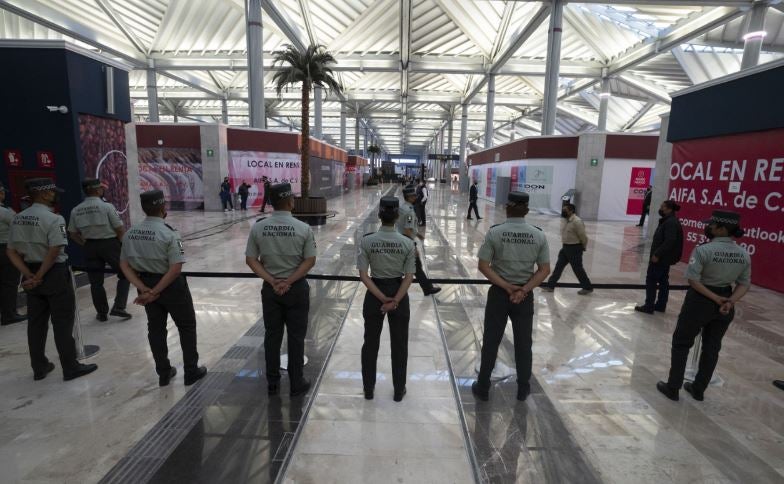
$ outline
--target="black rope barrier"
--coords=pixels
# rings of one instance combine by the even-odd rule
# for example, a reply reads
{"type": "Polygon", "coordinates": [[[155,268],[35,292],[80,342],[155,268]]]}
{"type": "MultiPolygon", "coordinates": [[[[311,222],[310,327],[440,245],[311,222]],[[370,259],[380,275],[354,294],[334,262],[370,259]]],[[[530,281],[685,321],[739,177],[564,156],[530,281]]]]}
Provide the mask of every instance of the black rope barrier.
{"type": "MultiPolygon", "coordinates": [[[[237,278],[258,279],[257,274],[250,272],[224,272],[184,271],[180,274],[186,277],[207,278],[237,278]]],[[[463,279],[441,278],[430,278],[429,281],[435,284],[462,285],[491,285],[491,282],[486,279],[463,279]]],[[[338,281],[349,282],[359,282],[360,278],[355,276],[314,274],[309,274],[305,277],[310,280],[338,281]]],[[[618,290],[646,290],[646,284],[592,284],[593,289],[618,290]]],[[[107,268],[102,269],[79,266],[73,266],[72,269],[76,271],[87,272],[99,272],[109,274],[117,274],[117,271],[107,268]]],[[[555,288],[581,288],[582,286],[578,283],[556,283],[555,288]]],[[[669,290],[687,290],[691,286],[685,285],[670,285],[669,290]]]]}

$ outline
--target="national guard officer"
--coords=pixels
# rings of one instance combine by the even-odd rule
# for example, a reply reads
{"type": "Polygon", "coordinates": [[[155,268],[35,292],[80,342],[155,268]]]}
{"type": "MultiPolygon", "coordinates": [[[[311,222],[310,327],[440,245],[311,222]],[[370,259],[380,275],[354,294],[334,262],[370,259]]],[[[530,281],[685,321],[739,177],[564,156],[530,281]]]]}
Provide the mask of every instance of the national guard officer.
{"type": "Polygon", "coordinates": [[[107,264],[116,271],[118,279],[114,303],[110,312],[104,285],[104,272],[88,272],[92,299],[99,321],[107,321],[108,314],[126,319],[132,318],[130,314],[125,310],[129,291],[130,284],[120,269],[119,262],[121,250],[121,241],[124,234],[123,224],[113,205],[102,200],[105,187],[98,179],[88,178],[81,183],[86,199],[71,211],[68,229],[71,239],[84,248],[87,267],[102,271],[107,264]]]}
{"type": "Polygon", "coordinates": [[[23,321],[28,317],[17,313],[17,298],[20,279],[20,272],[13,264],[6,254],[10,228],[15,212],[11,209],[4,206],[3,203],[6,197],[6,189],[0,181],[0,325],[8,325],[23,321]]]}
{"type": "MultiPolygon", "coordinates": [[[[415,237],[424,240],[423,236],[417,232],[416,212],[414,204],[418,197],[416,188],[409,185],[403,189],[404,203],[399,209],[399,216],[397,222],[397,228],[400,233],[415,242],[415,237]]],[[[416,271],[416,278],[425,296],[434,295],[441,291],[441,288],[433,285],[428,278],[424,271],[418,251],[415,251],[416,257],[415,265],[416,271]]]]}
{"type": "Polygon", "coordinates": [[[140,194],[141,205],[146,217],[142,222],[131,227],[123,237],[120,259],[120,266],[127,279],[137,288],[139,295],[134,302],[143,305],[148,319],[148,338],[159,379],[159,386],[166,386],[176,374],[176,369],[169,363],[167,340],[167,319],[171,316],[178,330],[184,363],[184,385],[192,385],[206,375],[208,369],[198,364],[196,317],[191,294],[186,279],[181,272],[186,259],[182,242],[178,232],[163,221],[167,215],[164,194],[158,189],[140,194]]]}
{"type": "Polygon", "coordinates": [[[65,222],[62,216],[53,213],[53,208],[63,190],[57,187],[51,178],[33,178],[26,181],[26,188],[34,204],[15,216],[12,222],[7,251],[8,257],[24,278],[22,285],[27,292],[28,342],[32,366],[35,380],[44,379],[56,366],[46,358],[45,351],[49,319],[51,318],[55,341],[63,371],[64,380],[69,381],[97,370],[97,364],[79,364],[73,333],[75,318],[75,296],[72,278],[64,249],[67,244],[65,222]]]}
{"type": "Polygon", "coordinates": [[[704,392],[711,380],[717,363],[723,337],[734,317],[734,306],[748,291],[751,281],[751,260],[746,250],[738,245],[731,237],[740,238],[744,232],[740,227],[740,215],[734,212],[715,210],[710,220],[706,221],[712,240],[695,248],[692,252],[686,274],[690,287],[684,300],[672,340],[671,365],[668,382],[657,382],[657,389],[671,400],[678,400],[681,386],[698,401],[704,400],[704,392]],[[700,355],[698,371],[693,383],[683,382],[689,351],[699,333],[702,332],[702,350],[700,355]]]}
{"type": "Polygon", "coordinates": [[[544,234],[540,229],[527,223],[524,218],[528,211],[529,194],[523,192],[509,192],[506,208],[507,222],[491,227],[478,253],[478,269],[492,284],[488,292],[484,322],[484,331],[480,371],[476,382],[472,383],[472,391],[481,401],[489,400],[490,379],[508,319],[512,320],[518,388],[517,400],[524,401],[530,392],[530,381],[532,361],[532,333],[534,306],[532,291],[544,281],[550,271],[548,243],[544,234]]]}
{"type": "Polygon", "coordinates": [[[257,221],[249,234],[246,250],[246,262],[253,272],[264,280],[261,293],[263,317],[265,326],[265,349],[268,389],[269,396],[279,393],[280,371],[280,350],[285,326],[288,348],[288,369],[291,397],[305,394],[310,387],[310,382],[303,377],[304,355],[304,342],[307,330],[309,307],[309,286],[305,278],[309,270],[316,264],[316,246],[313,233],[309,225],[294,218],[291,213],[293,206],[293,192],[289,183],[270,185],[270,201],[274,209],[271,216],[257,221]]]}
{"type": "Polygon", "coordinates": [[[399,214],[399,200],[395,197],[383,197],[380,202],[378,215],[383,225],[378,232],[367,234],[361,240],[357,264],[361,279],[367,289],[363,305],[363,315],[365,323],[364,341],[361,354],[364,395],[367,400],[373,399],[376,379],[376,368],[379,345],[385,315],[388,316],[391,345],[392,373],[394,390],[394,401],[401,401],[406,392],[406,375],[408,348],[408,334],[410,310],[407,292],[411,284],[415,270],[416,249],[413,240],[395,231],[395,222],[399,214]]]}

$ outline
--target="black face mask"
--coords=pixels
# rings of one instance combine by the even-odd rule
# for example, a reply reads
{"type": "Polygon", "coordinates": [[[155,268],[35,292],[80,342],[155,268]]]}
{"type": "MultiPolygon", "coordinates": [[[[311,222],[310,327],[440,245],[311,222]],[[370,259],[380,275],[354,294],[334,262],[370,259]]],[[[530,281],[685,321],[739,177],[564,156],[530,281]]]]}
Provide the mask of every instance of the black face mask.
{"type": "Polygon", "coordinates": [[[659,208],[658,213],[661,217],[664,217],[668,215],[669,214],[665,213],[661,208],[660,210],[659,208]]]}
{"type": "Polygon", "coordinates": [[[569,218],[569,213],[565,211],[562,211],[561,213],[561,217],[567,219],[569,218]]]}
{"type": "Polygon", "coordinates": [[[710,225],[705,225],[704,230],[704,235],[710,240],[711,240],[715,237],[714,236],[711,230],[710,225]]]}

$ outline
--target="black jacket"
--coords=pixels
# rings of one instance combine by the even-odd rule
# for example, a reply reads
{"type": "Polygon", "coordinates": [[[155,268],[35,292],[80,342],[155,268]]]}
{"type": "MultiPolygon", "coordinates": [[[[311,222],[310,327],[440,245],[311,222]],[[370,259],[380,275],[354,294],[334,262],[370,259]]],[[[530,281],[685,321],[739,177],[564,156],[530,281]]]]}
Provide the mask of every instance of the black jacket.
{"type": "Polygon", "coordinates": [[[478,191],[476,185],[471,185],[470,190],[469,196],[469,200],[472,202],[476,202],[478,199],[478,191]]]}
{"type": "Polygon", "coordinates": [[[643,205],[643,211],[648,212],[649,212],[652,199],[652,191],[648,190],[647,190],[645,194],[643,205]]]}
{"type": "Polygon", "coordinates": [[[651,251],[651,256],[655,255],[659,260],[658,264],[663,265],[673,265],[680,261],[683,250],[683,231],[679,220],[674,214],[666,217],[662,217],[653,236],[651,251]]]}

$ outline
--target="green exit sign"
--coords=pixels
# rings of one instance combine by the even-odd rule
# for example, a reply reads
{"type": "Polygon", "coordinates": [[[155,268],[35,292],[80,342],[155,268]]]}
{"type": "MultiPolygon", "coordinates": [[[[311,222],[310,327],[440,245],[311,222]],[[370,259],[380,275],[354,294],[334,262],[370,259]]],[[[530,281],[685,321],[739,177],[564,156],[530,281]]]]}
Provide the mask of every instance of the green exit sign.
{"type": "Polygon", "coordinates": [[[213,157],[214,155],[214,150],[212,149],[207,149],[206,152],[208,157],[213,157]]]}
{"type": "Polygon", "coordinates": [[[598,165],[599,160],[594,158],[590,160],[590,165],[593,167],[599,166],[598,165]]]}

